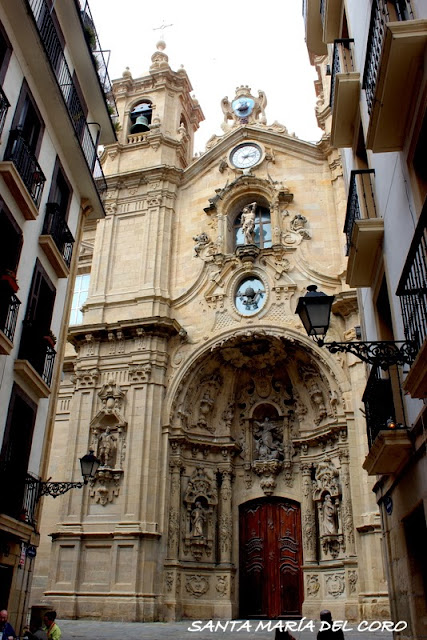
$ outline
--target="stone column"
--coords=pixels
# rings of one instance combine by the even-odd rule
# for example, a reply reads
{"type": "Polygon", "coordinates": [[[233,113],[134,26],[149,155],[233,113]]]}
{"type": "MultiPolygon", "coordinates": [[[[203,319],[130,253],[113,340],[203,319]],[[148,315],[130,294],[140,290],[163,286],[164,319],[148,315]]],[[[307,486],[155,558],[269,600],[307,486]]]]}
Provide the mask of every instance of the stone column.
{"type": "Polygon", "coordinates": [[[339,457],[341,465],[342,502],[341,514],[342,516],[342,525],[346,547],[346,554],[352,556],[356,555],[355,548],[355,543],[354,528],[353,515],[350,486],[349,463],[349,454],[348,450],[341,450],[339,453],[339,457]]]}
{"type": "Polygon", "coordinates": [[[172,560],[178,560],[179,544],[179,531],[181,499],[181,475],[183,467],[181,461],[177,459],[170,462],[170,470],[171,474],[170,483],[170,505],[168,529],[168,558],[172,560]]]}
{"type": "Polygon", "coordinates": [[[231,485],[232,475],[229,470],[220,470],[222,481],[219,498],[219,560],[220,564],[231,564],[232,537],[232,511],[231,498],[232,494],[231,485]]]}
{"type": "Polygon", "coordinates": [[[302,482],[302,527],[303,549],[303,560],[304,564],[317,561],[316,554],[316,537],[315,514],[315,509],[312,494],[312,482],[311,477],[312,465],[311,464],[301,464],[302,482]]]}

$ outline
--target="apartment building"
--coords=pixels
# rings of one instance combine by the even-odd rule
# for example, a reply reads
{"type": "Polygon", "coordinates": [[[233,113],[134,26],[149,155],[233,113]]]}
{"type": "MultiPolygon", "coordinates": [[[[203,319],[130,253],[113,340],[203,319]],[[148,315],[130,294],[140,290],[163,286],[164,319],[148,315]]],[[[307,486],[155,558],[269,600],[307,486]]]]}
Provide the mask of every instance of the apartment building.
{"type": "MultiPolygon", "coordinates": [[[[56,492],[59,486],[47,484],[46,467],[50,448],[56,392],[61,374],[61,358],[66,336],[78,241],[84,220],[103,218],[104,212],[101,197],[105,182],[97,154],[97,145],[115,142],[115,132],[111,117],[115,111],[104,53],[101,49],[88,4],[79,1],[15,0],[0,6],[0,411],[0,608],[8,608],[10,621],[18,634],[25,619],[34,562],[39,542],[39,514],[42,495],[56,492]]],[[[65,478],[52,478],[54,482],[82,480],[77,467],[65,478]]]]}
{"type": "Polygon", "coordinates": [[[380,510],[392,615],[395,620],[407,620],[408,628],[399,638],[427,638],[427,562],[423,548],[426,539],[427,485],[426,455],[427,335],[427,268],[426,264],[427,178],[427,4],[421,0],[305,0],[303,6],[308,52],[318,72],[317,90],[318,96],[317,117],[332,145],[340,149],[348,195],[345,225],[345,251],[348,256],[347,283],[357,289],[362,322],[363,339],[367,341],[396,341],[408,355],[406,366],[368,367],[369,378],[364,394],[368,442],[364,467],[369,474],[380,510]]]}

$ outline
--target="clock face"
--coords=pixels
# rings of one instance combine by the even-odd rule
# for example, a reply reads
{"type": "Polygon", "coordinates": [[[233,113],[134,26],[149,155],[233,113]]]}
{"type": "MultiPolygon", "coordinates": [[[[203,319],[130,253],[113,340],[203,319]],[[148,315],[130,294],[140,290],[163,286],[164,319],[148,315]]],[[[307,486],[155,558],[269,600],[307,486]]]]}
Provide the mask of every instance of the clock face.
{"type": "Polygon", "coordinates": [[[231,152],[230,159],[232,163],[235,167],[243,169],[251,167],[258,163],[261,158],[262,154],[261,148],[255,144],[246,143],[238,146],[231,152]]]}

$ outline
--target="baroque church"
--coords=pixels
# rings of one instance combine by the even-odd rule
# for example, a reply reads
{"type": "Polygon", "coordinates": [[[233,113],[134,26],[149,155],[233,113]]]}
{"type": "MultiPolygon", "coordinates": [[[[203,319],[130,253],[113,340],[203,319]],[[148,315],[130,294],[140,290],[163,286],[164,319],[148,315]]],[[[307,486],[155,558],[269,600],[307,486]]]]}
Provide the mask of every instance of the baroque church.
{"type": "Polygon", "coordinates": [[[266,94],[241,85],[217,107],[224,134],[210,138],[205,151],[193,158],[193,138],[203,117],[185,69],[171,70],[163,41],[158,43],[148,74],[135,80],[128,69],[112,84],[119,114],[118,141],[105,147],[101,158],[108,186],[104,200],[106,217],[98,222],[86,220],[75,282],[90,282],[81,317],[72,319],[57,408],[49,474],[69,480],[78,477],[79,458],[92,448],[101,462],[96,477],[82,490],[44,501],[40,546],[34,575],[32,604],[52,604],[60,617],[138,621],[223,618],[318,618],[320,609],[329,608],[336,619],[377,619],[389,616],[387,591],[382,562],[379,515],[368,477],[361,467],[368,449],[362,397],[366,382],[366,366],[351,354],[331,354],[308,337],[294,309],[310,284],[335,297],[328,340],[357,340],[359,325],[356,291],[345,285],[344,226],[346,198],[339,152],[331,147],[328,134],[316,145],[299,139],[277,122],[269,124],[266,94]]]}

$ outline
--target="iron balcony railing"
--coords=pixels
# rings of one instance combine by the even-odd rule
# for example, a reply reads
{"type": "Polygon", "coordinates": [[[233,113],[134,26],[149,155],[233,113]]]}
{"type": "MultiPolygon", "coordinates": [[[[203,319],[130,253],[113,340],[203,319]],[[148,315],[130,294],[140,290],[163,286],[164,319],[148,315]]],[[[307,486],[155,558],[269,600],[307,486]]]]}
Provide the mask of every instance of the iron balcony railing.
{"type": "Polygon", "coordinates": [[[365,390],[362,399],[365,405],[365,409],[367,428],[367,434],[369,449],[371,448],[379,432],[387,429],[387,421],[395,415],[395,408],[394,404],[391,380],[387,377],[384,371],[379,367],[374,366],[371,370],[365,390]]]}
{"type": "Polygon", "coordinates": [[[20,358],[28,360],[45,383],[49,386],[51,384],[56,352],[49,342],[48,336],[41,335],[39,330],[35,330],[31,321],[24,321],[24,325],[19,354],[20,358]]]}
{"type": "Polygon", "coordinates": [[[16,168],[36,207],[39,207],[43,189],[46,179],[37,160],[27,144],[24,138],[21,130],[18,128],[10,131],[8,143],[5,154],[4,160],[8,160],[12,161],[16,168]]]}
{"type": "Polygon", "coordinates": [[[70,231],[64,216],[57,203],[47,203],[46,207],[46,211],[42,233],[49,235],[52,237],[64,261],[68,268],[70,267],[73,250],[74,238],[70,231]]]}
{"type": "Polygon", "coordinates": [[[386,30],[386,23],[393,21],[402,21],[414,18],[410,4],[407,0],[373,0],[371,14],[370,25],[368,35],[367,49],[362,87],[366,92],[366,97],[369,115],[373,107],[378,76],[386,30]]]}
{"type": "Polygon", "coordinates": [[[0,329],[12,343],[13,342],[16,326],[19,309],[21,302],[13,292],[8,291],[8,287],[0,284],[0,329]]]}
{"type": "Polygon", "coordinates": [[[2,133],[8,109],[10,106],[10,104],[2,88],[0,86],[0,135],[2,133]]]}
{"type": "Polygon", "coordinates": [[[334,93],[336,77],[337,73],[348,73],[354,71],[353,55],[350,47],[350,43],[354,43],[354,39],[334,39],[334,46],[332,66],[331,84],[330,93],[330,107],[333,108],[334,98],[334,93]]]}
{"type": "Polygon", "coordinates": [[[427,199],[419,220],[413,238],[401,276],[396,292],[400,299],[406,340],[414,340],[420,349],[427,337],[427,220],[427,199]]]}
{"type": "Polygon", "coordinates": [[[87,164],[90,171],[100,192],[106,190],[106,182],[97,154],[97,142],[93,137],[85,117],[85,112],[82,105],[71,73],[62,49],[61,43],[46,0],[25,0],[32,15],[49,62],[63,97],[70,119],[75,131],[87,164]]]}
{"type": "Polygon", "coordinates": [[[349,191],[344,229],[346,236],[346,255],[348,256],[350,250],[353,228],[356,220],[367,218],[377,218],[373,186],[373,177],[376,171],[372,169],[366,169],[364,170],[352,170],[351,173],[349,191]]]}
{"type": "Polygon", "coordinates": [[[35,517],[38,500],[40,499],[41,484],[39,479],[30,474],[26,474],[25,487],[23,501],[22,516],[28,524],[36,528],[37,522],[35,517]]]}

